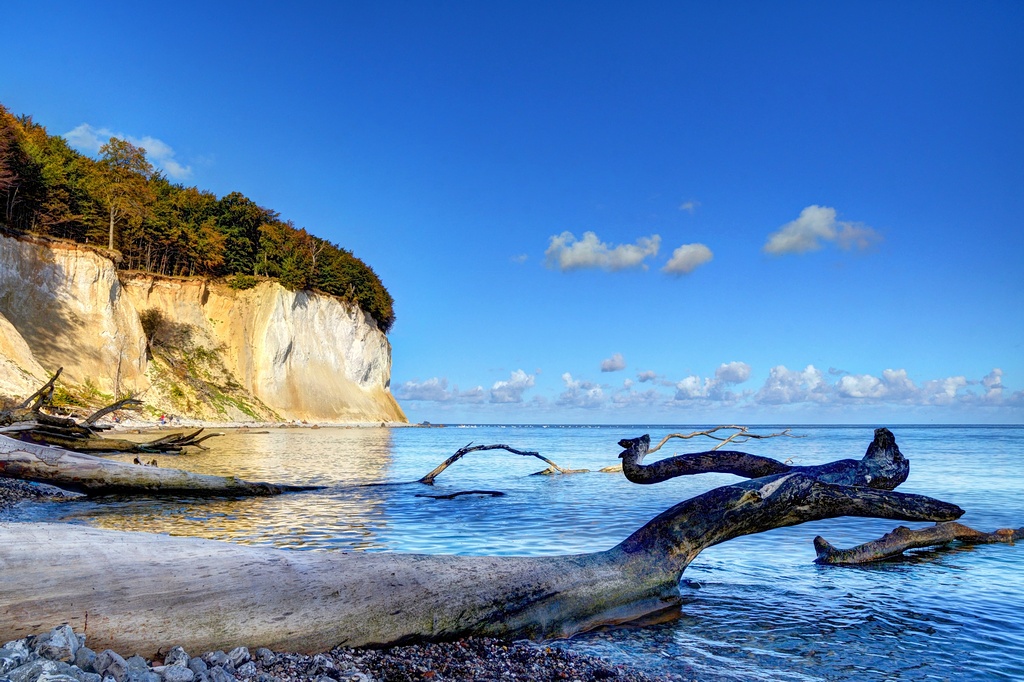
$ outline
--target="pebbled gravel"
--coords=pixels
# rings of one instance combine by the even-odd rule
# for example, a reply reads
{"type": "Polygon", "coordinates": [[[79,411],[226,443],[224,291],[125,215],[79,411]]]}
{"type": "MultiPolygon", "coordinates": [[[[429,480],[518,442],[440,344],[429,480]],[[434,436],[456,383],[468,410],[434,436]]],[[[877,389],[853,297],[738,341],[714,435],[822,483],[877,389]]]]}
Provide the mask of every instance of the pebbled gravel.
{"type": "Polygon", "coordinates": [[[111,650],[96,652],[87,647],[84,635],[74,633],[68,625],[62,625],[45,632],[0,646],[0,682],[344,682],[470,681],[477,682],[527,680],[535,682],[610,680],[628,682],[655,682],[660,679],[599,658],[527,641],[508,642],[489,638],[469,638],[450,643],[401,646],[384,649],[355,649],[339,647],[329,652],[312,655],[274,652],[261,647],[253,652],[244,647],[192,656],[180,647],[171,647],[163,660],[149,661],[137,655],[124,656],[111,650]]]}

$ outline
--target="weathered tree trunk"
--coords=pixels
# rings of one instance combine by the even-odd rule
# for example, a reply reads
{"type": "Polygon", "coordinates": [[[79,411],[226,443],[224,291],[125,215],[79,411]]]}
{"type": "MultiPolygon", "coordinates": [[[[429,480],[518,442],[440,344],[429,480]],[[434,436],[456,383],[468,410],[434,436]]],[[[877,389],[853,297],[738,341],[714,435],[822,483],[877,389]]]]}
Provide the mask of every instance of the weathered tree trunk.
{"type": "Polygon", "coordinates": [[[1024,539],[1024,528],[1016,529],[1000,529],[990,533],[980,532],[957,522],[947,522],[914,531],[902,525],[881,538],[846,550],[836,548],[820,536],[814,537],[814,544],[817,555],[816,563],[832,565],[848,565],[869,563],[900,556],[908,549],[942,546],[956,541],[965,545],[999,543],[1010,543],[1024,539]]]}
{"type": "Polygon", "coordinates": [[[251,482],[236,478],[199,474],[176,469],[129,464],[62,449],[26,443],[0,434],[0,477],[13,478],[50,484],[69,490],[90,495],[123,494],[227,495],[234,496],[272,495],[287,491],[308,490],[312,487],[277,485],[260,482],[251,482]]]}
{"type": "Polygon", "coordinates": [[[136,652],[148,656],[175,643],[197,652],[242,644],[311,652],[333,647],[453,639],[469,635],[542,638],[567,636],[603,625],[632,621],[679,609],[678,582],[684,569],[704,548],[746,534],[837,516],[860,516],[923,521],[953,520],[963,514],[959,507],[930,498],[855,485],[868,477],[887,480],[898,453],[889,431],[879,430],[866,459],[770,475],[713,490],[666,510],[614,548],[590,554],[537,558],[404,555],[384,553],[301,552],[239,546],[218,542],[45,524],[0,524],[0,642],[64,622],[87,634],[92,647],[136,652]]]}

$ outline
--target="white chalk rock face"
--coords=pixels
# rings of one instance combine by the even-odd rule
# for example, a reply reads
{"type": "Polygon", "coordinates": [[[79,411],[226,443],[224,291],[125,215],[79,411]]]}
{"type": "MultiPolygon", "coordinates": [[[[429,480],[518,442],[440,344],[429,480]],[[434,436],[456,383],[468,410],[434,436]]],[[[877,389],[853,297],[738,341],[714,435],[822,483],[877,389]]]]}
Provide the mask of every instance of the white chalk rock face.
{"type": "MultiPolygon", "coordinates": [[[[390,392],[391,348],[386,336],[358,306],[327,295],[290,291],[269,280],[243,292],[199,279],[172,278],[116,271],[112,262],[95,251],[73,244],[0,237],[0,395],[23,396],[33,392],[57,367],[64,366],[64,379],[77,384],[91,383],[104,393],[153,391],[142,397],[155,408],[187,416],[178,405],[171,404],[155,383],[154,365],[147,358],[147,342],[139,317],[145,310],[158,310],[165,321],[188,328],[190,344],[214,354],[232,380],[281,419],[326,422],[406,422],[406,417],[390,392]]],[[[232,419],[245,420],[245,413],[231,413],[232,419]]],[[[211,418],[211,414],[198,412],[193,416],[211,418]]]]}
{"type": "Polygon", "coordinates": [[[360,308],[329,296],[307,292],[291,292],[275,282],[265,282],[243,292],[203,281],[162,278],[149,275],[134,275],[125,281],[125,289],[139,311],[158,309],[167,320],[190,326],[197,335],[196,342],[219,350],[220,356],[238,383],[284,419],[335,422],[406,422],[405,416],[390,392],[391,350],[386,336],[360,308]]]}
{"type": "MultiPolygon", "coordinates": [[[[146,375],[146,341],[137,313],[125,298],[112,262],[91,250],[74,245],[0,237],[0,312],[17,331],[30,350],[36,362],[50,372],[63,365],[65,379],[78,384],[91,383],[105,393],[147,390],[149,385],[146,375]]],[[[33,369],[20,365],[33,374],[33,369]]]]}

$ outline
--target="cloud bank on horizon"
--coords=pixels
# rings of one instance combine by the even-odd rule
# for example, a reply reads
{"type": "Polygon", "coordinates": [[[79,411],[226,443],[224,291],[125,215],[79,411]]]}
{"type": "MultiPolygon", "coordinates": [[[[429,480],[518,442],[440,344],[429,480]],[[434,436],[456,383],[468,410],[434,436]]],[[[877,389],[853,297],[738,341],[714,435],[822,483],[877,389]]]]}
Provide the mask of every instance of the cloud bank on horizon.
{"type": "MultiPolygon", "coordinates": [[[[752,377],[752,367],[745,362],[734,361],[720,364],[711,376],[689,375],[673,381],[651,370],[644,370],[616,385],[575,377],[569,371],[561,374],[562,390],[554,395],[536,395],[526,399],[525,392],[534,387],[534,377],[520,369],[512,372],[509,380],[497,381],[488,392],[479,386],[466,392],[448,388],[448,379],[435,377],[422,381],[406,381],[394,389],[399,400],[417,403],[455,404],[518,403],[541,412],[553,406],[581,411],[622,410],[628,408],[650,409],[652,415],[677,415],[698,405],[706,407],[727,407],[742,411],[756,408],[764,415],[788,406],[809,405],[838,407],[890,406],[919,407],[1024,407],[1024,391],[1009,392],[1002,384],[1002,369],[994,368],[980,380],[954,376],[915,382],[904,369],[886,369],[880,375],[854,374],[832,368],[824,371],[810,364],[802,369],[792,369],[779,365],[770,368],[768,377],[759,388],[738,389],[752,377]],[[654,386],[641,390],[636,387],[638,383],[654,386]]],[[[604,367],[625,367],[621,353],[601,362],[601,372],[616,371],[604,367]]]]}

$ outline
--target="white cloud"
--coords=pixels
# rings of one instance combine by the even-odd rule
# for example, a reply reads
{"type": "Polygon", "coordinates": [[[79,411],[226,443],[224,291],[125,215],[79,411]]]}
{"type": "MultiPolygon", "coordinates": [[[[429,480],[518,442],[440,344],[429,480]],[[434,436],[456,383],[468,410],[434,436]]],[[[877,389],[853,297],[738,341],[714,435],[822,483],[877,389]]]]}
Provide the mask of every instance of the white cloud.
{"type": "Polygon", "coordinates": [[[535,383],[535,376],[527,373],[520,369],[513,371],[508,381],[500,380],[495,382],[490,390],[490,403],[521,403],[523,394],[527,389],[533,387],[535,383]]]}
{"type": "Polygon", "coordinates": [[[600,365],[600,372],[613,372],[625,369],[626,363],[622,354],[620,353],[614,353],[611,357],[603,360],[600,365]]]}
{"type": "Polygon", "coordinates": [[[767,253],[774,255],[798,254],[821,249],[825,243],[836,243],[842,248],[847,249],[856,248],[862,250],[869,247],[882,238],[874,229],[862,224],[836,220],[836,209],[828,207],[812,205],[803,209],[797,219],[788,223],[770,235],[763,249],[767,253]]]}
{"type": "Polygon", "coordinates": [[[114,137],[125,140],[136,146],[144,148],[150,161],[165,172],[168,177],[174,180],[184,180],[191,176],[193,168],[181,164],[175,158],[175,152],[173,148],[158,138],[147,136],[140,138],[113,131],[107,128],[95,128],[89,124],[83,123],[63,135],[71,146],[86,154],[95,155],[99,153],[101,147],[114,137]]]}
{"type": "Polygon", "coordinates": [[[804,402],[813,402],[820,403],[828,400],[831,392],[831,388],[824,379],[823,373],[812,365],[808,365],[805,369],[800,371],[790,370],[784,366],[780,365],[770,369],[768,378],[765,383],[755,396],[757,402],[765,404],[786,404],[804,402]]]}
{"type": "Polygon", "coordinates": [[[692,215],[695,211],[701,204],[699,201],[689,200],[684,202],[679,206],[679,210],[687,212],[692,215]]]}
{"type": "Polygon", "coordinates": [[[662,269],[663,272],[678,276],[692,273],[698,267],[712,260],[714,254],[706,245],[697,243],[683,245],[675,249],[671,258],[662,269]]]}
{"type": "Polygon", "coordinates": [[[1002,395],[1003,390],[1002,377],[1002,370],[999,368],[994,368],[990,373],[983,378],[981,382],[986,390],[986,398],[992,400],[998,400],[1002,395]]]}
{"type": "Polygon", "coordinates": [[[724,363],[716,370],[715,375],[716,379],[722,383],[733,384],[743,383],[749,379],[751,372],[751,366],[743,362],[732,361],[734,362],[724,363]]]}
{"type": "Polygon", "coordinates": [[[482,387],[478,386],[465,392],[460,392],[457,386],[449,390],[447,379],[434,377],[422,382],[414,381],[407,381],[397,387],[394,392],[396,397],[401,400],[414,401],[475,403],[483,402],[484,392],[482,387]]]}
{"type": "Polygon", "coordinates": [[[687,400],[702,400],[732,403],[737,401],[741,396],[731,390],[730,386],[744,382],[750,378],[751,368],[747,363],[735,361],[721,364],[715,373],[715,377],[702,379],[695,375],[688,376],[675,384],[676,391],[674,399],[678,401],[687,400]]]}
{"type": "Polygon", "coordinates": [[[519,264],[523,264],[527,262],[528,258],[528,254],[517,254],[519,255],[512,256],[510,260],[514,263],[519,264]]]}
{"type": "Polygon", "coordinates": [[[584,380],[574,380],[571,374],[567,372],[562,375],[562,379],[565,384],[565,390],[560,395],[557,401],[558,405],[566,407],[576,407],[590,409],[601,407],[605,402],[605,395],[600,385],[584,380]]]}
{"type": "Polygon", "coordinates": [[[552,236],[545,254],[547,267],[565,272],[578,269],[597,268],[613,271],[635,268],[647,269],[644,259],[657,255],[660,247],[660,235],[639,238],[635,244],[623,244],[612,246],[599,240],[594,232],[588,231],[584,233],[582,239],[577,240],[573,233],[566,231],[557,236],[552,236]]]}

